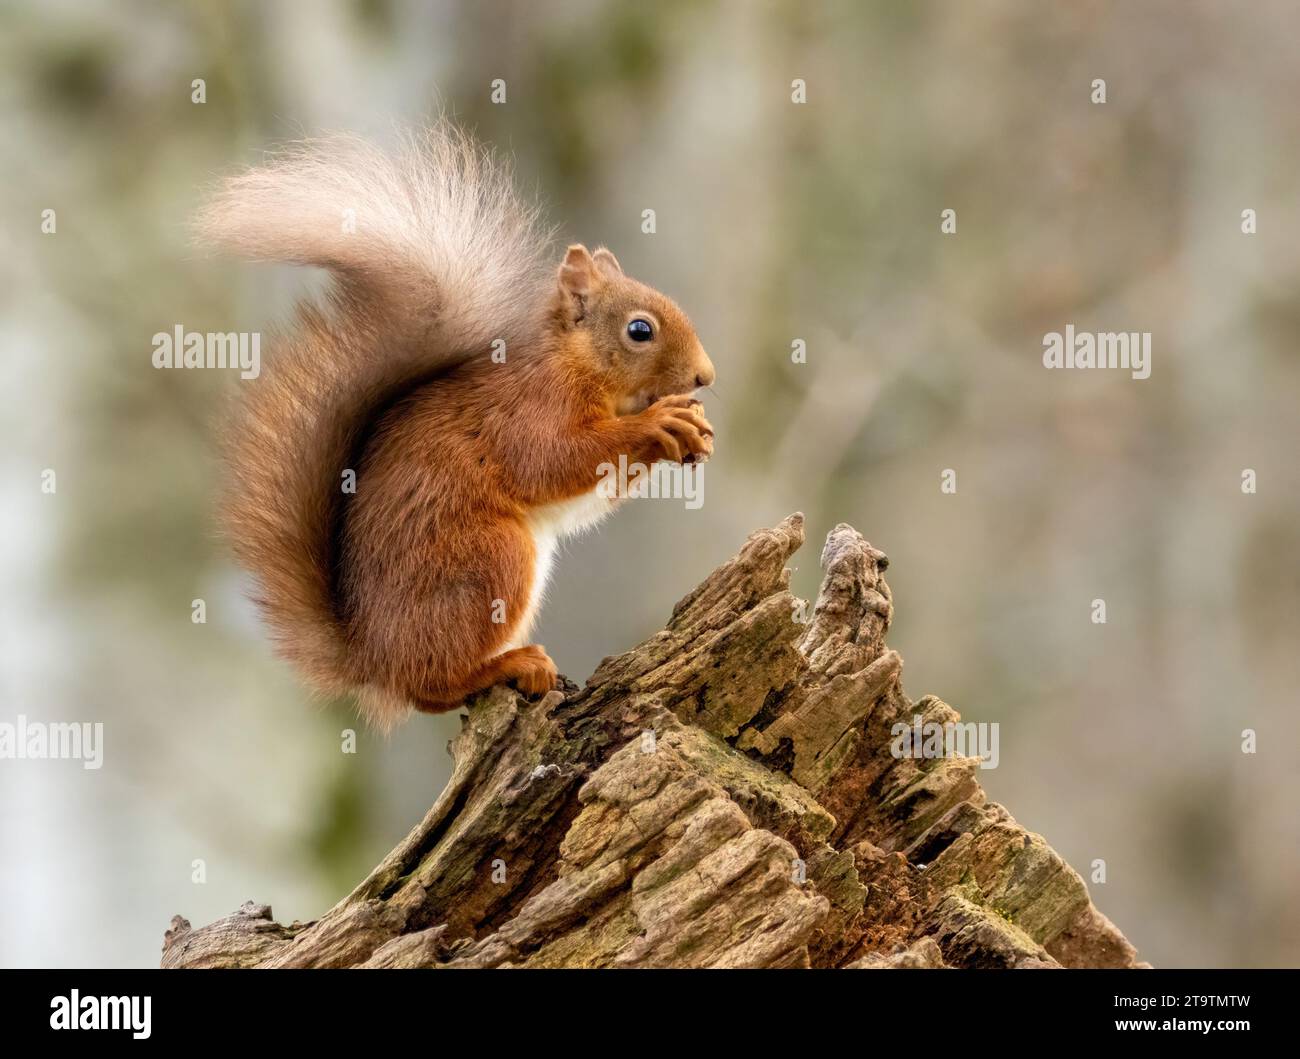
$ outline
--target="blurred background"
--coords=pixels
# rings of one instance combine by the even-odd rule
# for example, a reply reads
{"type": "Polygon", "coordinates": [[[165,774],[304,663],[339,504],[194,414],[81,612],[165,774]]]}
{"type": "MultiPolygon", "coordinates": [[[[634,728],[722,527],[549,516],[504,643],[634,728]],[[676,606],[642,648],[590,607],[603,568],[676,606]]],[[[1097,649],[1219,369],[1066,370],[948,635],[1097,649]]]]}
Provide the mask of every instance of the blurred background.
{"type": "Polygon", "coordinates": [[[700,511],[670,502],[635,502],[561,559],[537,637],[573,679],[658,629],[678,600],[756,528],[803,509],[811,538],[796,560],[795,591],[815,595],[821,538],[846,520],[889,554],[906,690],[941,695],[969,720],[1001,723],[1000,767],[981,774],[986,789],[1090,879],[1095,859],[1107,864],[1094,901],[1157,966],[1300,964],[1300,712],[1297,707],[1300,330],[1300,13],[1292,3],[750,2],[88,2],[9,0],[0,16],[0,341],[4,365],[0,717],[105,723],[105,764],[0,760],[0,964],[154,966],[173,913],[203,924],[255,897],[284,921],[314,918],[345,893],[425,812],[447,777],[456,716],[417,717],[389,741],[360,730],[356,754],[341,754],[341,732],[358,724],[344,704],[320,707],[270,651],[212,528],[217,413],[232,374],[153,370],[151,336],[170,329],[267,331],[320,279],[297,271],[206,260],[188,248],[185,226],[206,184],[278,141],[331,128],[391,139],[394,125],[445,108],[516,158],[521,182],[544,197],[565,238],[613,246],[628,271],[676,296],[694,319],[720,375],[706,406],[720,438],[700,511]],[[1071,323],[1082,331],[1151,331],[1153,373],[1044,371],[1042,335],[1071,323]],[[1242,209],[1256,210],[1259,234],[1241,233],[1242,209]],[[957,234],[940,234],[942,210],[956,210],[957,234]],[[1245,728],[1258,732],[1258,754],[1240,752],[1245,728]],[[957,471],[957,494],[940,493],[943,470],[957,471]],[[807,104],[791,103],[793,79],[807,81],[807,104]],[[57,494],[40,492],[45,468],[57,470],[57,494]],[[1258,493],[1242,494],[1243,469],[1257,471],[1258,493]],[[657,233],[641,233],[642,210],[656,210],[657,233]],[[1093,79],[1106,79],[1107,102],[1091,103],[1093,79]]]}

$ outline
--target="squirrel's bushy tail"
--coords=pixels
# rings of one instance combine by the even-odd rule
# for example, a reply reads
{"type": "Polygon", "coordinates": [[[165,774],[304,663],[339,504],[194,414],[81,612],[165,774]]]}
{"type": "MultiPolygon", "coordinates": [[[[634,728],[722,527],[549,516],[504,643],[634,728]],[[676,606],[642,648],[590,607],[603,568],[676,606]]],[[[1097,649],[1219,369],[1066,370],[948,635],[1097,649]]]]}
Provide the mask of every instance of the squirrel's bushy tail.
{"type": "Polygon", "coordinates": [[[325,304],[300,306],[296,328],[273,345],[259,378],[240,382],[236,410],[225,426],[228,483],[223,509],[225,528],[237,557],[257,579],[259,603],[282,652],[322,690],[338,693],[358,685],[348,663],[346,638],[335,596],[335,561],[345,474],[357,453],[362,431],[376,412],[404,390],[477,353],[489,353],[494,339],[518,339],[536,311],[549,239],[536,209],[517,196],[507,167],[465,134],[443,120],[424,131],[404,133],[391,153],[351,136],[332,136],[291,145],[269,162],[228,179],[200,211],[194,227],[201,243],[253,259],[313,265],[329,269],[335,279],[325,304]]]}

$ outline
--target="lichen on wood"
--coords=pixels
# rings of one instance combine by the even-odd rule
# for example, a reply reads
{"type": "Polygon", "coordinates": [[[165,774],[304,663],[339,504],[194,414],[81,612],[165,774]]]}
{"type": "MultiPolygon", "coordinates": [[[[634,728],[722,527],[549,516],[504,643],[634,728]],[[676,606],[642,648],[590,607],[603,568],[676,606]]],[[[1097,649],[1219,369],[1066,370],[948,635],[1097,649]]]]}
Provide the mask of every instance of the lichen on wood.
{"type": "Polygon", "coordinates": [[[812,610],[790,593],[786,562],[804,541],[799,514],[751,535],[740,551],[679,603],[662,631],[624,654],[604,660],[582,689],[569,684],[535,702],[501,686],[470,700],[461,733],[452,741],[453,777],[425,818],[352,892],[315,922],[280,926],[267,906],[249,902],[232,915],[197,930],[178,915],[164,938],[163,967],[1139,967],[1133,946],[1091,903],[1084,881],[1045,842],[984,797],[974,758],[897,756],[892,731],[898,722],[956,723],[957,711],[932,695],[913,703],[901,690],[901,658],[884,643],[893,613],[885,556],[846,524],[831,531],[822,554],[823,584],[812,610]]]}

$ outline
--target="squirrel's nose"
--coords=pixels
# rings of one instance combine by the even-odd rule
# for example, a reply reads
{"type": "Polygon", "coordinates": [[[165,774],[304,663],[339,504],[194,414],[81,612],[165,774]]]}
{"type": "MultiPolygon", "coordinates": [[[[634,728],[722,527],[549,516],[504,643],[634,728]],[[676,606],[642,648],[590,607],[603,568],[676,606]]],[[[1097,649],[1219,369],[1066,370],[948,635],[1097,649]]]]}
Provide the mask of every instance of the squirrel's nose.
{"type": "Polygon", "coordinates": [[[695,383],[697,388],[710,386],[714,381],[716,376],[715,371],[711,363],[706,360],[705,364],[697,371],[695,378],[695,383]]]}

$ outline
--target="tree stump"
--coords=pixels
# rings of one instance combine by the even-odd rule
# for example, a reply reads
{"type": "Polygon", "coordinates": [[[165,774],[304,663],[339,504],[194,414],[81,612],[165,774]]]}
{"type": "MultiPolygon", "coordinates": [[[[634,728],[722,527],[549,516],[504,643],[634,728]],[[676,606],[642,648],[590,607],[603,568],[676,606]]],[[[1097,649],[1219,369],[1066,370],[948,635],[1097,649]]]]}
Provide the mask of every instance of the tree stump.
{"type": "Polygon", "coordinates": [[[912,703],[901,690],[901,657],[884,643],[893,612],[884,555],[847,524],[830,532],[822,554],[823,583],[813,610],[790,593],[786,561],[803,544],[803,517],[752,534],[741,550],[678,604],[665,628],[627,653],[604,660],[582,689],[570,684],[534,702],[503,686],[471,699],[460,735],[451,742],[454,775],[424,819],[348,896],[314,922],[279,925],[268,906],[249,902],[232,915],[197,930],[178,915],[164,937],[163,967],[1139,967],[1133,946],[1092,904],[1083,880],[1043,841],[986,798],[977,780],[978,758],[898,756],[895,725],[958,723],[958,713],[933,695],[912,703]]]}

